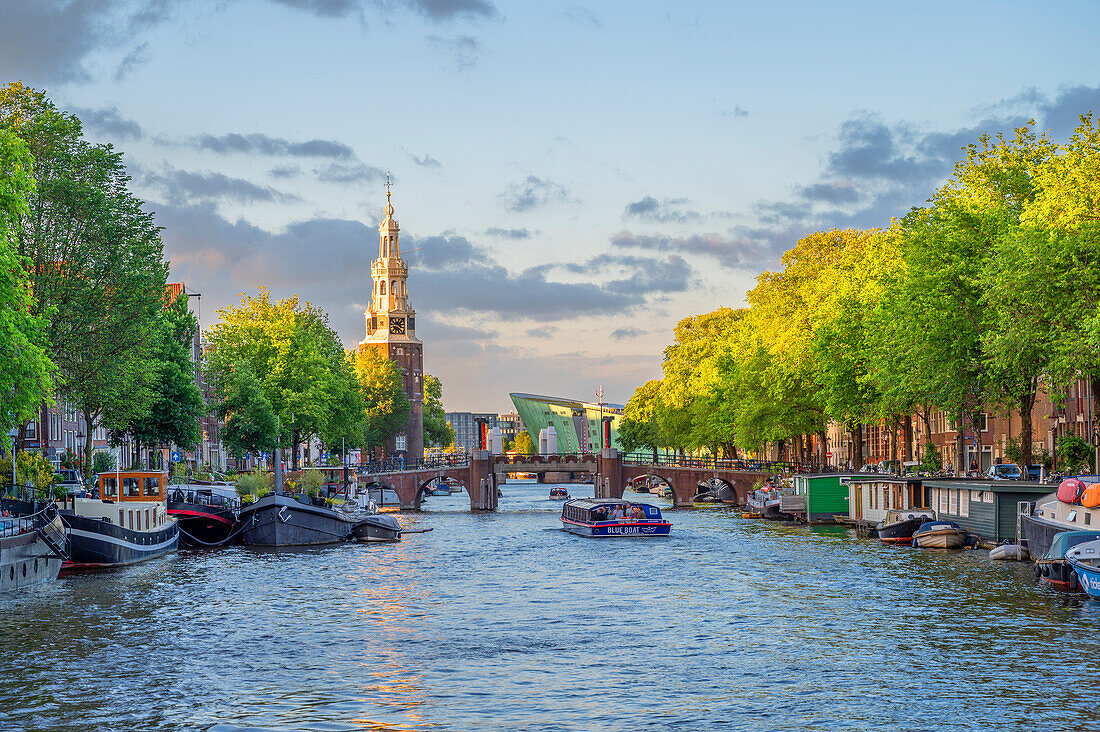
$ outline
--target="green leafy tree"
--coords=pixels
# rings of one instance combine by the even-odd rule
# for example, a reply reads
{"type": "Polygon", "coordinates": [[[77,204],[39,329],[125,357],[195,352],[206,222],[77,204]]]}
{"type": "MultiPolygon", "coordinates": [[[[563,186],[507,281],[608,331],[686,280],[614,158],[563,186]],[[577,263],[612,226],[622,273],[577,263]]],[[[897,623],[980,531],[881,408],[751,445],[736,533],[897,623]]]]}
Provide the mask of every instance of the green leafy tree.
{"type": "Polygon", "coordinates": [[[442,399],[442,383],[437,377],[425,373],[423,382],[425,399],[424,406],[424,443],[430,446],[447,447],[454,443],[455,437],[454,429],[446,419],[445,410],[442,399]]]}
{"type": "MultiPolygon", "coordinates": [[[[92,145],[84,139],[79,119],[58,110],[43,93],[14,82],[0,88],[0,128],[14,133],[26,144],[33,158],[36,184],[14,234],[17,251],[27,264],[32,294],[31,315],[45,320],[45,341],[59,374],[53,395],[79,407],[89,435],[96,424],[119,429],[149,409],[151,378],[146,358],[147,345],[154,340],[167,275],[160,236],[152,216],[128,190],[130,180],[120,154],[109,145],[92,145]]],[[[40,432],[46,433],[47,413],[42,403],[40,432]]]]}
{"type": "Polygon", "coordinates": [[[280,423],[279,445],[292,447],[292,469],[298,469],[298,447],[311,435],[319,436],[327,445],[341,437],[355,437],[352,428],[365,421],[364,406],[350,360],[323,311],[292,296],[273,303],[265,287],[256,297],[243,296],[240,306],[222,308],[219,312],[220,320],[210,330],[207,369],[216,383],[228,383],[233,373],[246,368],[254,377],[280,423]]]}
{"type": "Polygon", "coordinates": [[[0,429],[4,432],[27,421],[47,396],[54,367],[46,352],[46,318],[37,313],[28,279],[25,261],[16,252],[16,230],[30,210],[26,199],[34,194],[35,184],[31,174],[32,160],[25,144],[10,131],[0,128],[0,392],[6,396],[0,403],[0,429]]]}
{"type": "Polygon", "coordinates": [[[1091,472],[1090,464],[1093,457],[1093,447],[1086,441],[1072,433],[1059,437],[1057,444],[1057,454],[1062,469],[1068,472],[1084,471],[1091,472]]]}
{"type": "Polygon", "coordinates": [[[271,403],[264,394],[261,384],[247,364],[226,365],[217,383],[216,415],[225,422],[221,434],[224,443],[233,455],[239,459],[250,453],[259,453],[272,448],[276,442],[278,431],[277,420],[271,403]]]}
{"type": "Polygon", "coordinates": [[[356,356],[356,371],[367,413],[364,434],[365,446],[369,449],[381,446],[396,434],[407,421],[411,406],[404,389],[400,367],[376,349],[368,346],[360,349],[356,356]]]}
{"type": "MultiPolygon", "coordinates": [[[[197,443],[199,436],[198,420],[206,411],[195,377],[195,365],[192,359],[192,343],[199,324],[188,308],[188,296],[181,293],[168,303],[159,314],[155,337],[147,353],[146,367],[150,370],[151,379],[148,385],[149,401],[148,408],[138,415],[123,428],[115,431],[116,438],[125,433],[131,437],[136,445],[150,445],[173,444],[188,450],[197,443]]],[[[91,428],[87,432],[86,453],[91,453],[91,428]]]]}
{"type": "Polygon", "coordinates": [[[528,432],[525,430],[517,433],[513,448],[516,452],[523,454],[535,454],[538,452],[528,432]]]}

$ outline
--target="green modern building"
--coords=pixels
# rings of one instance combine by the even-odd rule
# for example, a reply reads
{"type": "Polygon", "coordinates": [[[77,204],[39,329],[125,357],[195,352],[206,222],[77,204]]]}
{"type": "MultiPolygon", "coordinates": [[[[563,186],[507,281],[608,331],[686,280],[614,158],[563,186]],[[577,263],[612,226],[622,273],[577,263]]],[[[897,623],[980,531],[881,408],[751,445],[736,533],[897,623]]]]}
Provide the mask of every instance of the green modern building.
{"type": "Polygon", "coordinates": [[[621,450],[618,435],[618,428],[623,416],[624,405],[614,404],[598,404],[563,398],[514,392],[510,396],[534,445],[538,448],[540,431],[552,426],[557,436],[557,454],[569,454],[593,452],[601,448],[600,414],[610,426],[610,441],[602,446],[621,450]]]}

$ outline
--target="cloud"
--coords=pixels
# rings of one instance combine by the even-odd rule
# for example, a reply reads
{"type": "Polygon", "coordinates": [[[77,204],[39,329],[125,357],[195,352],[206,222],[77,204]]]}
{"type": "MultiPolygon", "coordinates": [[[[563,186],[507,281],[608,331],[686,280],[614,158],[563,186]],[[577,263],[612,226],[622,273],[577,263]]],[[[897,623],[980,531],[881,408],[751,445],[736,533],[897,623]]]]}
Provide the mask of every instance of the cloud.
{"type": "Polygon", "coordinates": [[[486,235],[504,239],[517,240],[523,240],[532,238],[532,232],[526,228],[508,228],[492,227],[485,231],[486,235]]]}
{"type": "Polygon", "coordinates": [[[570,198],[565,188],[559,184],[551,180],[530,175],[522,181],[508,185],[504,191],[498,196],[507,210],[520,213],[555,203],[568,202],[570,198]]]}
{"type": "Polygon", "coordinates": [[[857,202],[860,197],[859,192],[851,182],[845,181],[819,183],[801,187],[798,191],[799,196],[804,199],[810,201],[834,204],[848,204],[857,202]]]}
{"type": "Polygon", "coordinates": [[[475,37],[468,35],[459,35],[448,37],[430,34],[426,36],[430,44],[443,51],[450,54],[457,70],[464,71],[476,65],[480,48],[480,42],[475,37]]]}
{"type": "Polygon", "coordinates": [[[545,324],[538,327],[525,330],[525,335],[530,338],[539,339],[551,339],[556,338],[559,332],[559,328],[552,325],[545,324]]]}
{"type": "Polygon", "coordinates": [[[422,156],[417,156],[407,151],[405,152],[415,164],[422,167],[439,169],[443,167],[441,163],[429,154],[426,154],[422,156]]]}
{"type": "Polygon", "coordinates": [[[434,21],[443,21],[450,20],[460,17],[481,18],[493,18],[499,15],[495,5],[487,0],[403,0],[403,4],[410,9],[434,21]]]}
{"type": "Polygon", "coordinates": [[[361,12],[361,5],[359,0],[271,0],[272,2],[321,17],[328,18],[338,18],[361,12]]]}
{"type": "Polygon", "coordinates": [[[636,328],[628,327],[614,330],[611,334],[611,338],[618,341],[619,340],[630,339],[645,335],[648,331],[636,328]]]}
{"type": "Polygon", "coordinates": [[[623,230],[611,236],[610,240],[613,247],[663,251],[676,254],[694,254],[714,257],[724,266],[734,268],[752,268],[764,265],[775,258],[774,250],[764,242],[745,236],[724,236],[718,233],[696,234],[680,237],[674,237],[666,235],[639,235],[623,230]]]}
{"type": "Polygon", "coordinates": [[[278,165],[267,172],[272,177],[280,179],[288,179],[295,178],[301,175],[301,169],[299,165],[295,164],[278,165]]]}
{"type": "Polygon", "coordinates": [[[255,154],[276,157],[303,157],[324,158],[345,161],[356,159],[355,153],[348,145],[332,140],[315,139],[297,142],[260,133],[244,134],[231,133],[219,136],[208,134],[197,135],[190,138],[186,144],[194,149],[222,154],[236,153],[245,154],[255,154]]]}
{"type": "Polygon", "coordinates": [[[602,27],[602,23],[592,10],[586,7],[579,5],[572,5],[564,9],[563,14],[571,20],[583,25],[587,25],[598,28],[602,27]]]}
{"type": "Polygon", "coordinates": [[[736,104],[733,109],[722,109],[718,110],[718,115],[729,118],[744,118],[749,116],[749,111],[736,104]]]}
{"type": "Polygon", "coordinates": [[[664,258],[644,257],[606,252],[597,255],[582,263],[568,263],[562,266],[567,271],[580,274],[602,274],[601,279],[609,289],[628,289],[635,292],[652,293],[682,292],[688,288],[694,274],[690,265],[678,254],[670,254],[664,258]]]}
{"type": "Polygon", "coordinates": [[[85,129],[112,140],[139,140],[144,137],[144,133],[140,125],[134,120],[122,117],[117,107],[104,107],[102,108],[71,108],[71,112],[79,117],[85,129]]]}
{"type": "Polygon", "coordinates": [[[125,56],[116,69],[114,76],[115,81],[120,81],[124,80],[130,76],[132,72],[149,61],[149,57],[148,50],[149,44],[146,42],[139,45],[132,50],[125,56]]]}
{"type": "Polygon", "coordinates": [[[255,184],[243,179],[231,177],[215,172],[188,171],[166,166],[162,171],[145,171],[141,178],[145,184],[162,190],[168,201],[176,205],[208,201],[234,201],[244,203],[286,203],[300,201],[298,196],[281,192],[272,188],[255,184]]]}
{"type": "Polygon", "coordinates": [[[363,182],[371,182],[384,179],[386,175],[385,171],[380,168],[357,161],[349,163],[332,163],[314,170],[316,177],[320,182],[343,184],[363,182]]]}
{"type": "Polygon", "coordinates": [[[689,202],[687,198],[665,199],[660,202],[652,196],[646,196],[640,200],[630,203],[626,207],[623,214],[624,219],[632,218],[659,223],[685,223],[701,219],[701,215],[695,211],[679,208],[684,204],[689,202]]]}

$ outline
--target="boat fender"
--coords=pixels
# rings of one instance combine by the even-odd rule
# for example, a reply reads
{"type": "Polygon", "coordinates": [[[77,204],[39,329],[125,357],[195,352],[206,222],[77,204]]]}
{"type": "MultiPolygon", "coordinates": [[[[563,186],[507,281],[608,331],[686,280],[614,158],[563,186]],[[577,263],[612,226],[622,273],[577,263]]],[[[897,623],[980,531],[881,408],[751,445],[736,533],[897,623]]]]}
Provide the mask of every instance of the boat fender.
{"type": "Polygon", "coordinates": [[[1075,570],[1071,570],[1068,579],[1068,586],[1070,591],[1075,592],[1080,591],[1081,589],[1078,576],[1075,570]]]}
{"type": "Polygon", "coordinates": [[[1041,575],[1041,568],[1039,564],[1036,564],[1033,569],[1034,575],[1034,576],[1037,580],[1041,575]]]}
{"type": "Polygon", "coordinates": [[[1044,564],[1041,569],[1042,576],[1044,577],[1048,577],[1049,579],[1050,573],[1050,569],[1049,565],[1044,564]]]}

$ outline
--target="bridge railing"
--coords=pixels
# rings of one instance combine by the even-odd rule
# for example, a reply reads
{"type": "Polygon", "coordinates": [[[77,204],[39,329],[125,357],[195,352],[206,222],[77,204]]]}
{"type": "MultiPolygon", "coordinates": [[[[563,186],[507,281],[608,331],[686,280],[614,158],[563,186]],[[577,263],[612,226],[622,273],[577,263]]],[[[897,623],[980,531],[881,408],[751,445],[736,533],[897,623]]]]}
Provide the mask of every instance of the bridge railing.
{"type": "Polygon", "coordinates": [[[584,460],[593,460],[597,457],[592,453],[583,453],[562,455],[557,453],[553,453],[545,455],[534,453],[526,453],[506,452],[508,453],[497,454],[492,456],[493,462],[497,464],[518,464],[534,462],[544,462],[549,458],[580,458],[584,460]]]}
{"type": "Polygon", "coordinates": [[[672,467],[774,473],[786,473],[833,472],[840,471],[838,467],[809,462],[771,461],[748,459],[723,459],[707,456],[654,455],[650,452],[636,452],[622,455],[621,461],[625,464],[655,465],[661,467],[672,467]]]}
{"type": "Polygon", "coordinates": [[[366,475],[393,472],[461,467],[469,467],[469,457],[465,455],[443,455],[441,456],[429,457],[413,461],[407,461],[402,457],[395,457],[361,463],[357,468],[360,475],[366,475]]]}

